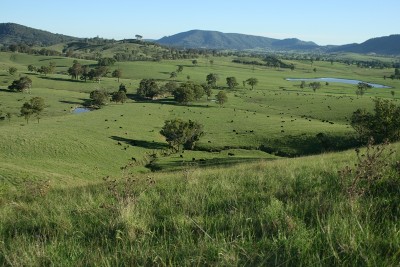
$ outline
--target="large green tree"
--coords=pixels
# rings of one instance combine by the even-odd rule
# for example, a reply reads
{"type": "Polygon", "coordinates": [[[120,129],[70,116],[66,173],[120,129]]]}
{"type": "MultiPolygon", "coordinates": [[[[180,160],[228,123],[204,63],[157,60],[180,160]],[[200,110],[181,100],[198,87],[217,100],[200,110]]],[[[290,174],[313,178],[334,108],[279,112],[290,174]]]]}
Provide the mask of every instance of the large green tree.
{"type": "Polygon", "coordinates": [[[206,76],[206,78],[207,84],[211,86],[212,88],[216,88],[217,86],[217,82],[219,79],[219,78],[218,74],[214,73],[211,73],[206,76]]]}
{"type": "Polygon", "coordinates": [[[179,87],[174,90],[173,93],[174,98],[178,103],[187,104],[195,99],[195,94],[193,89],[190,83],[184,83],[179,87]]]}
{"type": "Polygon", "coordinates": [[[91,92],[90,93],[90,97],[92,105],[99,107],[103,106],[107,104],[109,100],[109,95],[106,91],[102,90],[95,90],[91,92]]]}
{"type": "Polygon", "coordinates": [[[157,83],[154,79],[142,79],[137,90],[137,93],[140,97],[145,98],[153,98],[158,95],[160,94],[160,89],[157,83]]]}
{"type": "Polygon", "coordinates": [[[159,134],[163,135],[170,146],[172,148],[176,151],[178,151],[183,147],[189,150],[194,148],[197,141],[204,135],[203,126],[197,122],[189,120],[190,121],[184,121],[180,119],[175,119],[171,120],[167,120],[161,130],[159,134]]]}

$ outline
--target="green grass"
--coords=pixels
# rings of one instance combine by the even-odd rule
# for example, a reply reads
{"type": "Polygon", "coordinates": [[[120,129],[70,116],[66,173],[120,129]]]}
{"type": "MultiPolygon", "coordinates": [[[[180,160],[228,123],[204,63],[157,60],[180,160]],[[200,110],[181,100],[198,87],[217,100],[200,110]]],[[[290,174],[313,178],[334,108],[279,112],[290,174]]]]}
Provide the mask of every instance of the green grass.
{"type": "MultiPolygon", "coordinates": [[[[113,78],[104,78],[100,83],[73,81],[65,74],[74,58],[35,56],[23,54],[0,53],[0,111],[12,114],[11,120],[0,120],[0,265],[50,265],[65,266],[110,265],[221,265],[225,266],[316,265],[373,265],[394,266],[399,264],[400,237],[398,232],[399,200],[398,174],[386,175],[371,194],[354,199],[348,197],[345,185],[336,172],[346,165],[353,166],[355,157],[352,151],[327,154],[316,136],[319,132],[328,136],[331,150],[345,150],[356,146],[355,133],[348,121],[353,111],[359,108],[372,109],[374,97],[393,99],[390,91],[395,90],[394,100],[398,99],[399,80],[382,79],[393,73],[393,69],[363,69],[338,63],[297,61],[286,61],[296,66],[295,71],[231,63],[233,57],[215,57],[212,66],[207,58],[198,58],[198,66],[193,66],[190,60],[151,62],[121,62],[110,68],[122,68],[122,83],[126,84],[130,97],[134,94],[141,78],[155,78],[161,84],[169,80],[170,73],[183,64],[183,73],[177,76],[178,81],[190,80],[202,83],[208,73],[218,73],[218,86],[225,87],[225,77],[235,76],[240,84],[235,90],[226,89],[229,101],[221,108],[213,100],[219,89],[215,89],[210,100],[202,99],[187,106],[176,104],[171,97],[152,101],[135,101],[133,97],[124,104],[109,104],[100,110],[79,114],[70,112],[76,107],[83,105],[92,90],[101,88],[110,92],[118,90],[119,83],[113,78]],[[190,119],[203,123],[206,134],[198,143],[195,150],[170,154],[165,139],[158,133],[166,120],[175,118],[190,119]],[[363,97],[357,98],[354,86],[331,83],[314,92],[309,88],[300,89],[299,83],[285,81],[286,77],[297,78],[330,77],[355,79],[388,85],[391,89],[369,89],[363,97]],[[32,117],[28,123],[18,114],[22,104],[35,96],[44,97],[47,106],[39,122],[32,117]],[[8,92],[7,87],[14,79],[27,74],[33,81],[32,94],[8,92]],[[46,65],[51,61],[57,62],[56,73],[45,76],[28,73],[27,65],[46,65]],[[252,90],[240,82],[254,76],[260,83],[252,90]],[[12,77],[6,72],[10,66],[17,67],[18,73],[12,77]],[[125,183],[126,176],[135,179],[125,183]]],[[[78,60],[83,64],[95,64],[95,61],[78,60]]]]}
{"type": "Polygon", "coordinates": [[[96,185],[58,189],[51,182],[48,190],[43,183],[23,184],[10,196],[3,196],[1,200],[0,232],[2,237],[0,263],[8,265],[56,265],[60,266],[109,265],[205,265],[240,266],[347,265],[367,265],[396,266],[399,261],[400,236],[398,232],[398,221],[400,213],[398,195],[400,186],[398,178],[384,178],[377,188],[378,192],[351,200],[348,196],[336,171],[354,162],[354,152],[298,158],[238,165],[229,168],[207,169],[188,166],[180,172],[164,173],[148,175],[134,175],[131,180],[118,179],[116,183],[106,182],[96,185]]]}

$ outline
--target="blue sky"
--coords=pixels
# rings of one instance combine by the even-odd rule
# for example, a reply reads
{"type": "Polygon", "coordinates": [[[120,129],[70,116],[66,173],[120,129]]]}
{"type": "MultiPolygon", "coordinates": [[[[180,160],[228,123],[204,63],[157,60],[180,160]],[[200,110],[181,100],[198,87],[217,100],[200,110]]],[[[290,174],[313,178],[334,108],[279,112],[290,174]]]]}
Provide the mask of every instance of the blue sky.
{"type": "Polygon", "coordinates": [[[287,38],[297,38],[307,41],[313,41],[320,45],[335,44],[360,43],[370,38],[400,33],[399,20],[400,0],[394,0],[286,0],[271,1],[267,0],[204,0],[200,1],[180,0],[112,0],[67,0],[1,0],[2,14],[0,18],[0,22],[12,22],[35,28],[57,33],[80,37],[99,37],[119,39],[132,38],[137,34],[149,39],[156,39],[177,33],[194,29],[211,30],[233,33],[241,33],[282,39],[287,38]]]}

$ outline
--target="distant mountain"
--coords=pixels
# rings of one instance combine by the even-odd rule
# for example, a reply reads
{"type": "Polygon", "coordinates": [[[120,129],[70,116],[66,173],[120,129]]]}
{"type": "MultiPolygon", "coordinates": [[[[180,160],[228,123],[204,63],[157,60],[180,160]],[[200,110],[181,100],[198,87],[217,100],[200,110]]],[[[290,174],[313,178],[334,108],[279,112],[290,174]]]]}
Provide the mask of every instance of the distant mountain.
{"type": "Polygon", "coordinates": [[[193,30],[180,33],[170,36],[161,38],[156,42],[163,45],[186,48],[196,48],[219,49],[234,49],[238,50],[253,49],[272,50],[277,51],[282,50],[286,51],[293,50],[310,50],[319,48],[319,46],[312,42],[305,42],[298,39],[286,39],[282,40],[265,37],[233,33],[224,33],[216,31],[193,30]]]}
{"type": "Polygon", "coordinates": [[[59,34],[49,33],[51,32],[36,29],[13,23],[0,23],[0,44],[6,45],[15,44],[19,44],[24,43],[30,45],[30,44],[47,46],[59,43],[65,42],[69,42],[79,40],[79,38],[59,34]]]}
{"type": "Polygon", "coordinates": [[[350,44],[336,47],[332,49],[328,50],[328,52],[348,52],[361,53],[365,54],[372,53],[384,55],[400,55],[400,36],[398,33],[397,35],[393,35],[375,38],[370,39],[360,44],[350,44]]]}

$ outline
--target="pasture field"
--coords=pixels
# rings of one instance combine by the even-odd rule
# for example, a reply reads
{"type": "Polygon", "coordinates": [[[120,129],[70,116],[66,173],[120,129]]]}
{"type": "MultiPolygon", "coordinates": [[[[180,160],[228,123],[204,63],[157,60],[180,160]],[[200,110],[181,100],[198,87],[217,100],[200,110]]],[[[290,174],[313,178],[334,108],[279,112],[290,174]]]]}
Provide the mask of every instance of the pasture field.
{"type": "MultiPolygon", "coordinates": [[[[106,77],[100,82],[72,81],[66,73],[74,58],[37,56],[0,52],[0,110],[13,116],[0,121],[0,265],[10,266],[33,265],[81,266],[94,265],[116,266],[123,265],[263,265],[377,265],[394,266],[400,263],[400,237],[397,221],[400,215],[398,174],[392,168],[366,196],[352,198],[347,194],[349,179],[337,173],[347,166],[353,166],[357,159],[351,148],[357,146],[355,132],[349,124],[349,118],[357,108],[373,109],[373,99],[377,97],[397,100],[400,96],[400,81],[382,78],[393,74],[394,69],[371,69],[321,61],[284,61],[296,65],[294,70],[262,67],[232,63],[233,57],[223,57],[199,58],[196,66],[189,60],[150,62],[119,62],[109,69],[121,68],[122,79],[106,77]],[[214,89],[212,97],[185,105],[176,104],[171,97],[139,102],[134,96],[141,79],[152,78],[161,84],[171,80],[169,75],[179,65],[185,67],[175,80],[203,83],[209,73],[218,73],[220,89],[214,89]],[[206,134],[197,144],[195,150],[170,154],[165,139],[159,132],[165,121],[173,118],[190,119],[203,124],[206,134]],[[98,110],[74,115],[73,109],[83,105],[94,89],[117,91],[120,82],[127,86],[129,100],[123,104],[111,103],[98,110]],[[314,91],[310,87],[300,88],[299,82],[289,82],[284,78],[313,78],[317,77],[349,78],[391,86],[386,89],[371,88],[361,97],[356,97],[356,86],[332,83],[314,91]],[[47,105],[39,121],[32,117],[28,123],[19,115],[22,104],[35,96],[43,97],[47,105]],[[30,93],[12,93],[7,88],[13,80],[26,75],[31,78],[33,85],[30,93]],[[28,72],[27,65],[41,66],[56,62],[56,72],[46,76],[28,72]],[[227,91],[228,101],[221,107],[214,102],[219,90],[227,91]],[[235,76],[240,85],[234,89],[226,88],[226,77],[235,76]],[[260,82],[252,89],[241,82],[253,76],[260,82]],[[316,136],[320,133],[327,137],[329,146],[324,147],[316,136]],[[12,76],[7,71],[9,67],[17,67],[18,73],[12,76]]],[[[391,166],[400,153],[396,152],[387,159],[391,166]]],[[[96,61],[78,60],[82,64],[96,65],[96,61]]]]}

